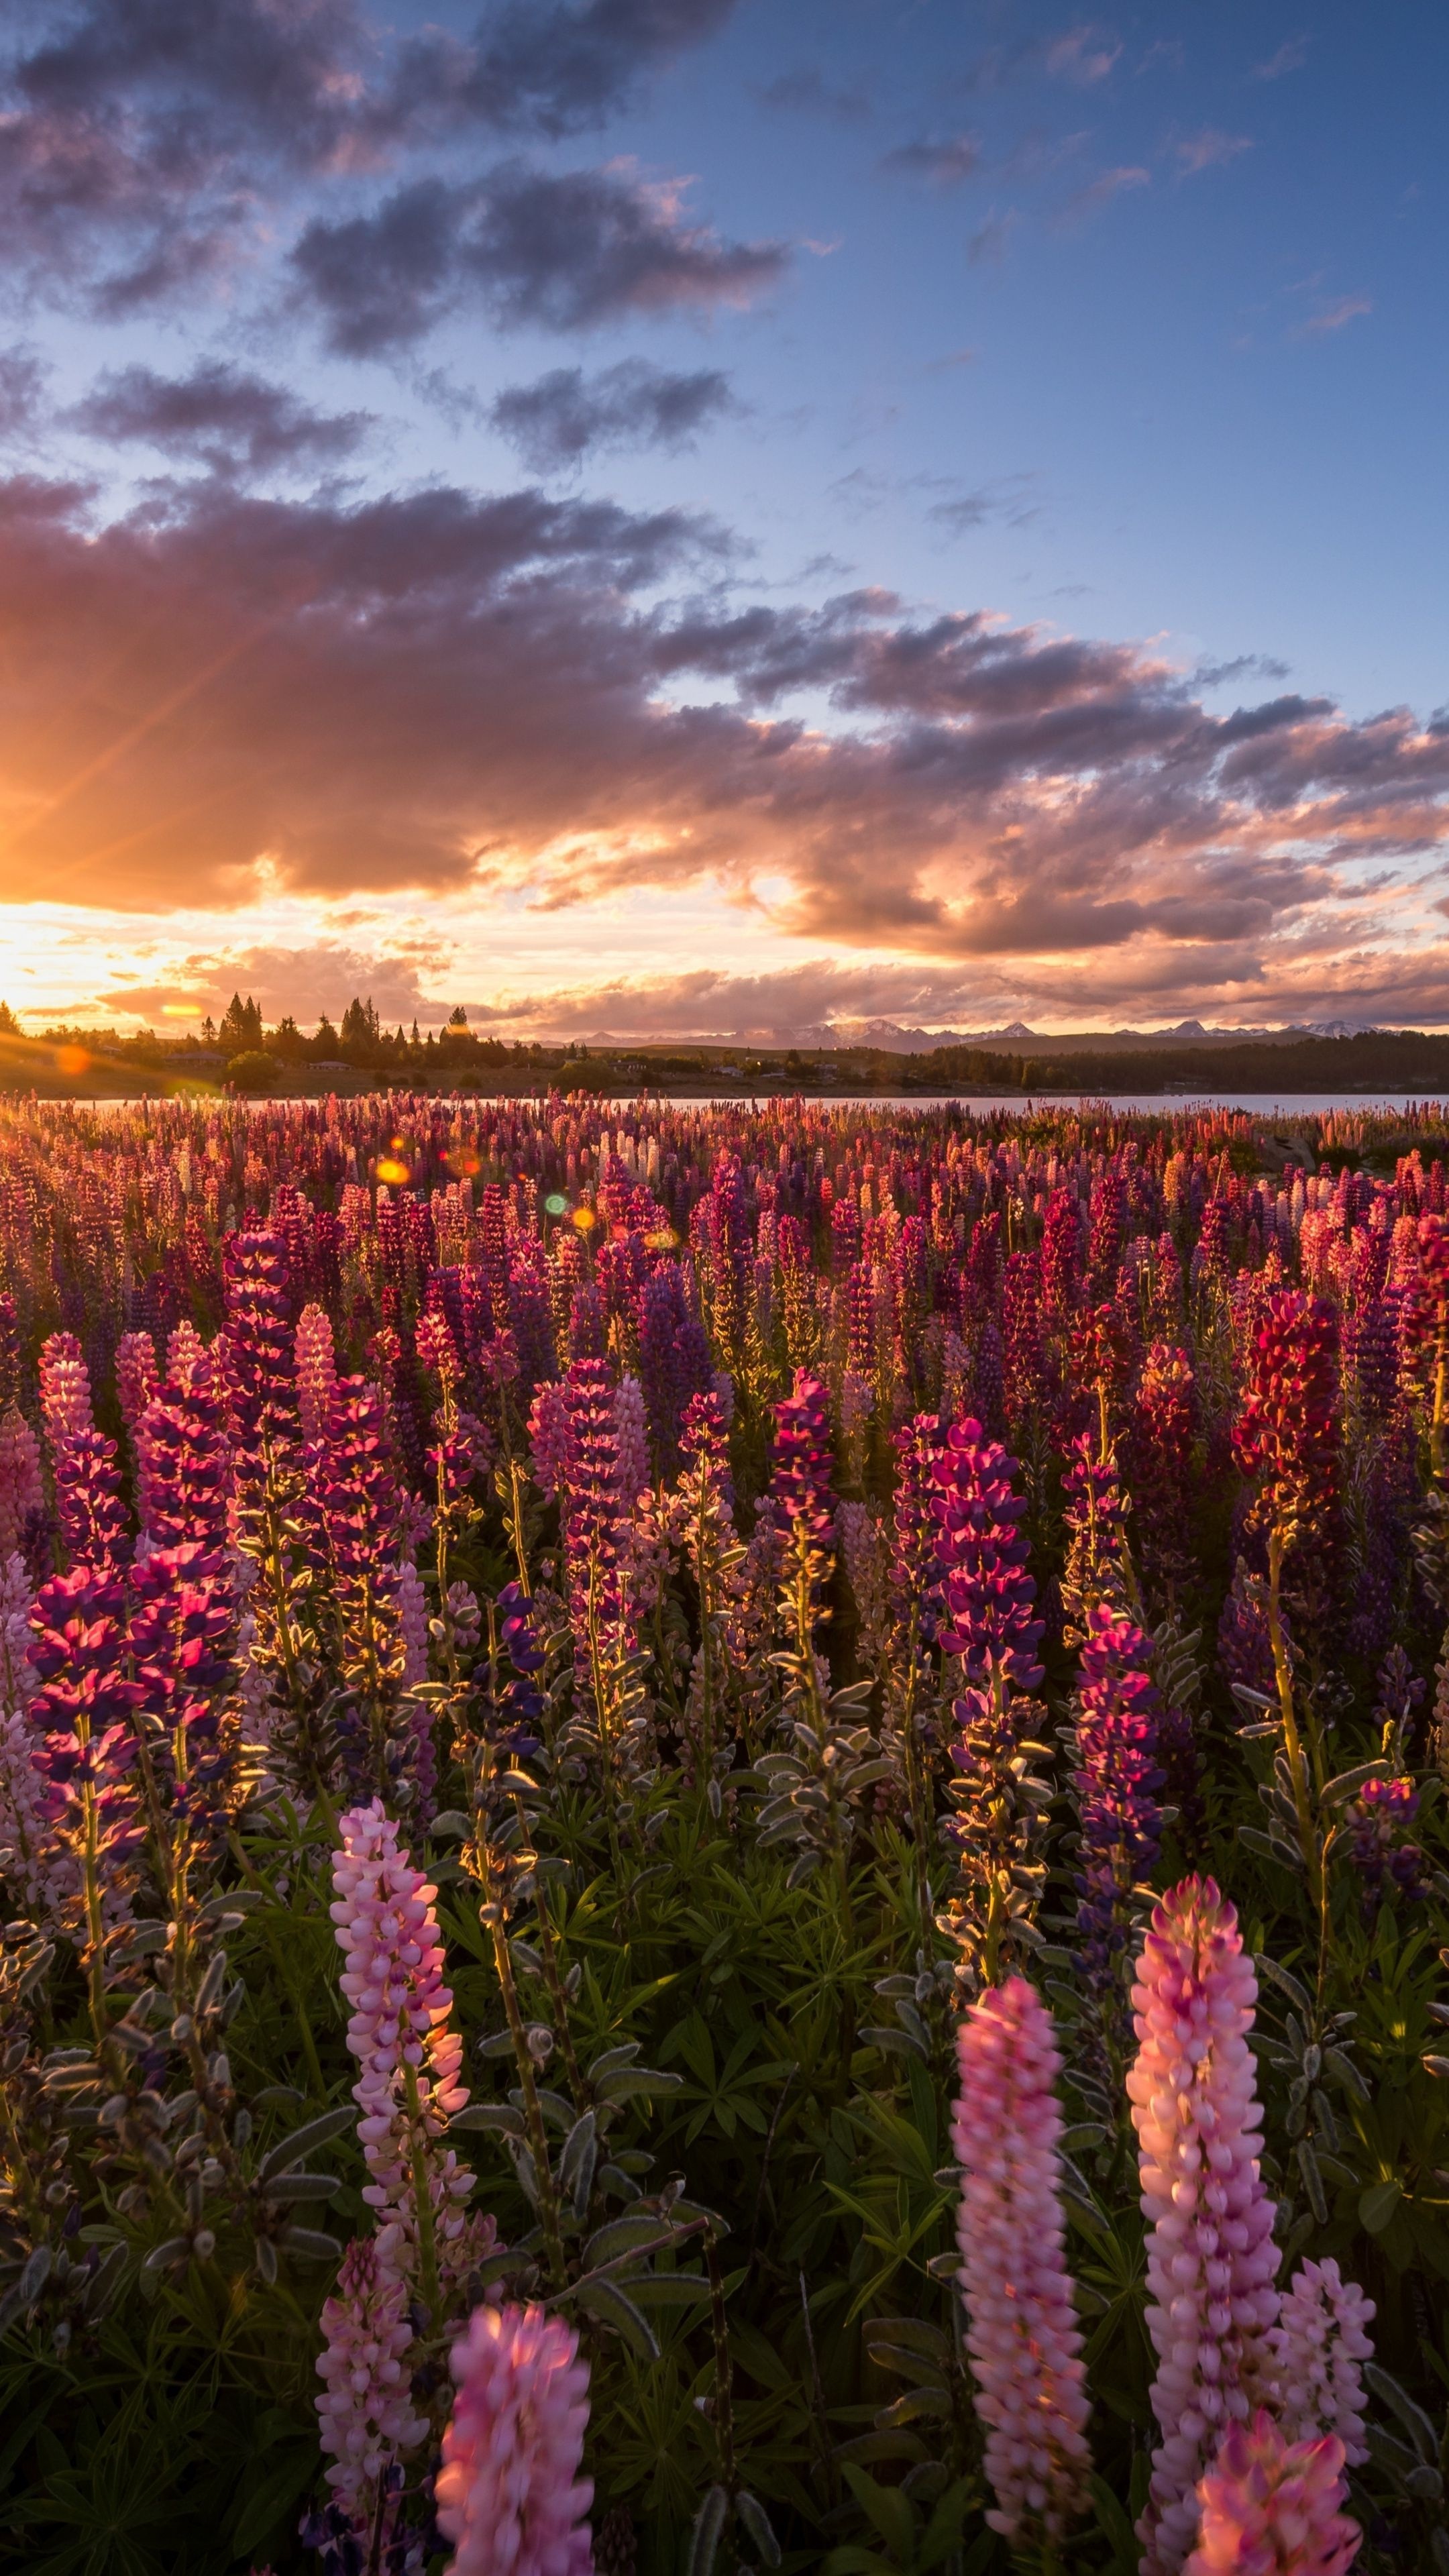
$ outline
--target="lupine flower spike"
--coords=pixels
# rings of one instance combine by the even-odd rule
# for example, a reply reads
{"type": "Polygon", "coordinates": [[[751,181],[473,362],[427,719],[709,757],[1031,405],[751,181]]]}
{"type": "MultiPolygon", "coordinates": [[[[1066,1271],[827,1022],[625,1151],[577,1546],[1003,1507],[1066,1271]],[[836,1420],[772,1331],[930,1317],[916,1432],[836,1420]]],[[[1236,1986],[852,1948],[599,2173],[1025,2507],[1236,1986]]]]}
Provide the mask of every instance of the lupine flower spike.
{"type": "Polygon", "coordinates": [[[578,2476],[588,2412],[588,2370],[577,2358],[577,2335],[561,2320],[533,2307],[477,2307],[450,2360],[459,2395],[443,2443],[443,2464],[436,2481],[436,2518],[445,2537],[455,2544],[447,2576],[592,2576],[593,2552],[587,2520],[593,2483],[578,2476]]]}
{"type": "Polygon", "coordinates": [[[1265,2410],[1258,2412],[1251,2425],[1234,2424],[1224,2438],[1213,2468],[1202,2477],[1194,2500],[1200,2523],[1200,2538],[1185,2566],[1185,2576],[1343,2576],[1358,2554],[1362,2537],[1358,2524],[1342,2512],[1344,2448],[1335,2436],[1302,2443],[1288,2443],[1265,2410]]]}
{"type": "Polygon", "coordinates": [[[1229,2425],[1243,2425],[1271,2388],[1273,2360],[1269,2334],[1278,2317],[1274,2209],[1261,2180],[1254,2062],[1248,2044],[1258,1988],[1232,1909],[1211,1879],[1188,1878],[1157,1907],[1141,1953],[1132,1998],[1138,2053],[1126,2082],[1138,2136],[1142,2207],[1149,2224],[1147,2251],[1148,2328],[1159,2361],[1151,2400],[1159,2430],[1145,2514],[1139,2523],[1143,2576],[1177,2576],[1194,2538],[1198,2512],[1196,2486],[1229,2425]]]}
{"type": "Polygon", "coordinates": [[[1061,2121],[1055,2088],[1060,2066],[1050,2015],[1029,1982],[1017,1975],[979,1999],[960,2026],[957,2045],[961,2082],[953,2129],[955,2152],[965,2174],[958,2218],[970,2361],[986,2435],[986,2473],[996,2499],[987,2521],[1013,2543],[1058,2539],[1084,2505],[1091,2459],[1085,2434],[1089,2408],[1070,2278],[1064,2263],[1059,2148],[1061,2121]]]}

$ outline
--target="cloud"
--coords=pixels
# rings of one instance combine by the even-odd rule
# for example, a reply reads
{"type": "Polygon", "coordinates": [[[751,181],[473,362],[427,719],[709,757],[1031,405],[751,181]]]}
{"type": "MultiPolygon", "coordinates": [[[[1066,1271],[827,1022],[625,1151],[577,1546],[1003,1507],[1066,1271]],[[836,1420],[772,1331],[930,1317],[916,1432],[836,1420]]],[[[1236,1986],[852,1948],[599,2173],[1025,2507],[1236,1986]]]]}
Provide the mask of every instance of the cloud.
{"type": "Polygon", "coordinates": [[[677,450],[691,445],[698,432],[733,406],[727,375],[715,369],[671,374],[639,360],[628,360],[588,378],[580,367],[555,369],[529,384],[507,388],[493,401],[488,418],[534,472],[551,474],[577,467],[586,453],[649,447],[677,450]]]}
{"type": "Polygon", "coordinates": [[[1207,169],[1224,165],[1253,148],[1252,138],[1232,135],[1220,129],[1208,127],[1191,136],[1180,138],[1173,147],[1178,164],[1178,175],[1184,177],[1198,174],[1207,169]]]}
{"type": "Polygon", "coordinates": [[[863,88],[842,88],[827,82],[818,65],[802,65],[752,89],[755,97],[766,109],[819,115],[838,122],[853,122],[870,115],[870,101],[863,88]]]}
{"type": "Polygon", "coordinates": [[[1120,166],[1108,170],[1073,194],[1068,200],[1065,211],[1068,216],[1085,217],[1112,201],[1121,193],[1150,185],[1151,173],[1143,166],[1120,166]]]}
{"type": "Polygon", "coordinates": [[[978,138],[968,133],[961,133],[943,140],[917,140],[897,147],[884,155],[879,166],[885,173],[920,179],[941,188],[958,185],[976,173],[981,164],[981,148],[978,138]]]}
{"type": "Polygon", "coordinates": [[[282,9],[269,0],[85,0],[71,10],[15,11],[16,39],[0,58],[0,213],[11,263],[82,285],[103,310],[123,311],[215,276],[253,216],[256,197],[298,177],[342,168],[376,148],[368,133],[369,32],[351,0],[305,0],[282,9]]]}
{"type": "Polygon", "coordinates": [[[397,97],[414,109],[435,102],[503,129],[559,137],[597,124],[626,104],[643,79],[720,31],[732,13],[735,0],[581,0],[538,6],[538,0],[513,0],[487,13],[471,48],[433,30],[405,48],[395,85],[397,97]]]}
{"type": "Polygon", "coordinates": [[[683,214],[684,181],[648,182],[629,164],[552,174],[513,160],[470,184],[425,177],[399,188],[371,214],[340,222],[313,219],[292,253],[301,289],[323,314],[331,346],[348,355],[372,355],[417,340],[457,304],[476,297],[499,325],[583,329],[628,314],[745,304],[782,276],[788,255],[780,242],[731,243],[683,214]]]}
{"type": "Polygon", "coordinates": [[[888,592],[845,589],[807,608],[738,594],[720,538],[697,520],[526,491],[486,498],[440,487],[385,501],[262,498],[215,479],[180,487],[167,507],[99,526],[83,491],[15,476],[0,487],[0,814],[7,900],[150,912],[242,908],[263,892],[334,901],[416,888],[422,923],[526,901],[538,916],[647,891],[713,892],[781,935],[1026,990],[1168,997],[1331,980],[1351,952],[1365,986],[1424,947],[1423,913],[1402,862],[1449,844],[1449,721],[1394,709],[1361,722],[1291,690],[1214,715],[1175,665],[1141,646],[1011,625],[980,610],[916,616],[888,592]]]}
{"type": "Polygon", "coordinates": [[[1300,34],[1284,41],[1269,58],[1254,67],[1252,78],[1261,81],[1271,81],[1301,68],[1306,60],[1309,40],[1306,34],[1300,34]]]}
{"type": "Polygon", "coordinates": [[[974,266],[1000,262],[1004,255],[1007,242],[1018,218],[1013,209],[1002,216],[992,215],[970,238],[967,248],[968,263],[974,266]]]}
{"type": "Polygon", "coordinates": [[[1090,24],[1082,24],[1047,44],[1044,58],[1046,71],[1052,76],[1066,79],[1080,86],[1092,86],[1109,76],[1122,52],[1121,42],[1090,24]]]}
{"type": "Polygon", "coordinates": [[[1299,336],[1317,336],[1336,333],[1354,319],[1368,315],[1373,309],[1372,299],[1364,294],[1348,294],[1334,300],[1306,319],[1299,327],[1299,336]]]}
{"type": "Polygon", "coordinates": [[[215,472],[252,477],[335,464],[354,452],[372,426],[369,415],[357,412],[331,416],[315,411],[282,386],[213,359],[199,362],[185,378],[168,378],[139,363],[106,375],[67,416],[71,423],[99,440],[143,442],[174,456],[197,459],[215,472]]]}
{"type": "Polygon", "coordinates": [[[40,423],[49,368],[34,349],[18,344],[0,351],[0,439],[9,442],[28,440],[40,423]]]}
{"type": "Polygon", "coordinates": [[[734,0],[517,0],[491,10],[471,43],[435,26],[404,37],[373,23],[355,0],[78,0],[77,6],[22,10],[12,2],[13,39],[0,49],[0,216],[12,271],[35,271],[112,317],[214,290],[254,256],[274,210],[311,185],[382,167],[410,145],[444,140],[470,125],[557,136],[601,121],[626,101],[643,78],[718,31],[734,0]]]}
{"type": "Polygon", "coordinates": [[[150,984],[126,982],[97,993],[97,1006],[152,1021],[193,1011],[198,1025],[208,1014],[219,1020],[235,990],[255,999],[268,1023],[288,1014],[307,1025],[324,1014],[336,1021],[353,996],[372,999],[385,1023],[437,1020],[440,1006],[425,995],[416,964],[410,958],[360,951],[329,941],[295,946],[242,945],[190,955],[178,963],[170,979],[150,984]]]}

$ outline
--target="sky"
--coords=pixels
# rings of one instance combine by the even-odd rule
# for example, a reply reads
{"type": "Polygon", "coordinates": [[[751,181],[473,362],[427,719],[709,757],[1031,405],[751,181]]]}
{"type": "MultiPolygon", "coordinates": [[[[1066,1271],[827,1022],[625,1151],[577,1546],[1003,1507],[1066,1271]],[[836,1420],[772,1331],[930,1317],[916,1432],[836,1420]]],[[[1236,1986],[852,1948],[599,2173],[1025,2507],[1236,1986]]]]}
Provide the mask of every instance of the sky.
{"type": "Polygon", "coordinates": [[[1431,3],[1168,0],[1093,16],[1029,0],[517,0],[373,11],[352,0],[0,0],[0,993],[23,1017],[188,1028],[240,989],[307,1024],[369,992],[386,1020],[437,1024],[457,1002],[500,1035],[792,1037],[874,1018],[932,1028],[1449,1024],[1449,522],[1443,483],[1449,18],[1431,3]]]}

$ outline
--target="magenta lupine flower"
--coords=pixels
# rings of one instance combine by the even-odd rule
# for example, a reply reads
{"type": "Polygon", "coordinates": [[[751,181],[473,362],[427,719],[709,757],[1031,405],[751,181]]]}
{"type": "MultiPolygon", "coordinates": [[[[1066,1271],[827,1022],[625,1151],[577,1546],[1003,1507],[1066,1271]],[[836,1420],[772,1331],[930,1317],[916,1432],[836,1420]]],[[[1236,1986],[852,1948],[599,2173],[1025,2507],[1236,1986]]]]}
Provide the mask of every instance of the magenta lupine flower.
{"type": "Polygon", "coordinates": [[[774,1404],[775,1430],[769,1499],[778,1526],[787,1532],[799,1525],[810,1546],[828,1554],[832,1546],[835,1500],[832,1488],[833,1462],[830,1439],[828,1390],[820,1380],[803,1371],[795,1372],[793,1393],[774,1404]]]}
{"type": "Polygon", "coordinates": [[[326,1311],[314,1303],[305,1306],[298,1320],[294,1339],[297,1399],[303,1440],[309,1444],[326,1443],[338,1384],[332,1327],[326,1311]]]}
{"type": "Polygon", "coordinates": [[[621,1493],[619,1441],[614,1389],[606,1363],[600,1359],[572,1359],[563,1382],[563,1403],[567,1426],[568,1481],[560,1502],[578,1671],[587,1665],[591,1617],[612,1626],[627,1615],[624,1569],[628,1523],[621,1493]]]}
{"type": "Polygon", "coordinates": [[[226,1402],[209,1356],[204,1353],[182,1375],[157,1391],[138,1419],[135,1432],[138,1457],[144,1469],[143,1527],[151,1543],[167,1547],[195,1541],[213,1550],[227,1547],[232,1460],[225,1426],[226,1402]]]}
{"type": "Polygon", "coordinates": [[[144,1689],[129,1673],[125,1588],[113,1572],[79,1565],[42,1585],[32,1606],[29,1660],[40,1681],[29,1710],[35,1764],[46,1784],[46,1814],[51,1836],[77,1863],[74,1907],[65,1924],[84,1961],[91,1960],[94,1926],[85,1914],[81,1869],[91,1859],[104,1912],[110,1920],[128,1911],[144,1827],[131,1776],[138,1750],[131,1717],[144,1689]]]}
{"type": "Polygon", "coordinates": [[[1358,2525],[1340,2510],[1344,2495],[1342,2442],[1332,2436],[1313,2442],[1287,2443],[1269,2414],[1259,2410],[1250,2425],[1235,2422],[1225,2437],[1213,2466],[1202,2478],[1193,2501],[1200,2534],[1183,2576],[1344,2576],[1358,2554],[1363,2536],[1358,2525]]]}
{"type": "Polygon", "coordinates": [[[242,1232],[228,1239],[225,1258],[225,1331],[239,1482],[248,1487],[262,1480],[264,1454],[287,1453],[299,1436],[288,1266],[282,1238],[269,1232],[242,1232]]]}
{"type": "Polygon", "coordinates": [[[1249,1514],[1249,1528],[1266,1534],[1276,1523],[1292,1523],[1296,1550],[1311,1554],[1311,1572],[1317,1578],[1336,1541],[1340,1476],[1338,1402],[1337,1329],[1333,1309],[1305,1292],[1285,1290],[1266,1297],[1246,1356],[1242,1409],[1233,1427],[1233,1453],[1242,1473],[1258,1479],[1249,1514]]]}
{"type": "Polygon", "coordinates": [[[238,1745],[226,1706],[236,1681],[238,1614],[227,1558],[220,1550],[191,1540],[153,1548],[131,1570],[130,1651],[142,1697],[138,1704],[162,1722],[166,1736],[151,1758],[175,1813],[197,1840],[224,1832],[236,1773],[238,1745]]]}
{"type": "Polygon", "coordinates": [[[1158,1795],[1164,1777],[1157,1758],[1161,1705],[1150,1671],[1150,1642],[1139,1626],[1124,1613],[1102,1604],[1090,1611],[1082,1649],[1076,1733],[1077,1763],[1075,1783],[1082,1829],[1076,1878],[1082,1966],[1089,1984],[1100,1992],[1108,1987],[1129,1932],[1131,1891],[1156,1865],[1163,1826],[1158,1795]]]}
{"type": "Polygon", "coordinates": [[[1304,2261],[1282,2299],[1278,2325],[1269,2333],[1276,2380],[1274,2410],[1286,2438],[1300,2443],[1335,2434],[1350,2465],[1361,2466],[1370,2456],[1363,2432],[1367,2401],[1361,2366],[1373,2358],[1373,2342],[1366,2329],[1377,2311],[1356,2283],[1344,2281],[1335,2260],[1304,2261]]]}
{"type": "Polygon", "coordinates": [[[465,2333],[453,2347],[450,2364],[458,2392],[435,2486],[437,2522],[454,2548],[447,2576],[591,2576],[594,2555],[587,2518],[593,2499],[593,2481],[578,2477],[588,2416],[588,2368],[577,2357],[578,2335],[561,2320],[535,2308],[479,2306],[465,2333]]]}
{"type": "Polygon", "coordinates": [[[942,1649],[962,1658],[968,1678],[977,1682],[997,1668],[1013,1686],[1029,1692],[1039,1684],[1043,1670],[1035,1655],[1044,1624],[1031,1616],[1036,1584],[1026,1569],[1030,1545],[1017,1529],[1027,1504],[1012,1488],[1017,1463],[1000,1444],[986,1439],[979,1422],[969,1418],[950,1427],[942,1455],[932,1463],[935,1553],[943,1574],[942,1649]]]}
{"type": "Polygon", "coordinates": [[[437,1891],[399,1845],[397,1825],[376,1799],[343,1814],[333,1866],[334,1901],[329,1910],[345,1960],[340,1986],[351,2007],[346,2044],[362,2070],[353,2091],[360,2110],[358,2131],[370,2177],[362,2196],[377,2213],[379,2251],[398,2269],[416,2270],[420,2235],[413,2165],[415,2149],[422,2158],[433,2232],[439,2253],[465,2229],[464,2204],[475,2179],[442,2143],[448,2121],[469,2099],[460,2081],[463,2039],[449,2028],[453,1997],[442,1976],[444,1952],[435,1910],[437,1891]]]}
{"type": "Polygon", "coordinates": [[[327,2484],[365,2549],[370,2547],[381,2482],[396,2462],[420,2444],[429,2430],[426,2418],[414,2413],[407,2355],[414,2339],[408,2312],[411,2294],[407,2278],[382,2261],[376,2240],[352,2240],[343,2256],[335,2291],[324,2304],[321,2316],[322,2345],[316,2366],[326,2392],[315,2400],[327,2484]]]}
{"type": "Polygon", "coordinates": [[[914,1617],[916,1634],[923,1647],[935,1641],[941,1609],[940,1570],[937,1554],[937,1529],[933,1509],[935,1471],[945,1451],[946,1428],[936,1414],[920,1413],[892,1434],[898,1469],[893,1503],[890,1581],[898,1624],[914,1617]]]}
{"type": "Polygon", "coordinates": [[[959,2025],[958,2056],[961,2084],[953,2122],[953,2144],[964,2175],[957,2222],[967,2320],[967,2347],[985,2434],[985,2468],[996,2502],[986,2521],[1014,2543],[1033,2537],[1057,2540],[1085,2503],[1091,2460],[1085,2432],[1089,2409],[1071,2279],[1065,2267],[1059,2148],[1061,2120],[1055,2089],[1061,2067],[1050,2014],[1026,1979],[1015,1976],[982,1996],[959,2025]]]}
{"type": "Polygon", "coordinates": [[[1148,2328],[1159,2361],[1151,2398],[1161,2437],[1153,2458],[1148,2507],[1137,2529],[1144,2548],[1143,2576],[1176,2576],[1196,2533],[1198,2482],[1228,2425],[1243,2426],[1273,2381],[1269,2333],[1279,2314],[1273,2205],[1261,2181],[1255,2070],[1247,2036],[1253,2022],[1258,1985],[1232,1909],[1211,1879],[1190,1877],[1157,1906],[1141,1952],[1132,1999],[1139,2050],[1126,2082],[1138,2137],[1142,2208],[1150,2223],[1147,2254],[1148,2328]]]}

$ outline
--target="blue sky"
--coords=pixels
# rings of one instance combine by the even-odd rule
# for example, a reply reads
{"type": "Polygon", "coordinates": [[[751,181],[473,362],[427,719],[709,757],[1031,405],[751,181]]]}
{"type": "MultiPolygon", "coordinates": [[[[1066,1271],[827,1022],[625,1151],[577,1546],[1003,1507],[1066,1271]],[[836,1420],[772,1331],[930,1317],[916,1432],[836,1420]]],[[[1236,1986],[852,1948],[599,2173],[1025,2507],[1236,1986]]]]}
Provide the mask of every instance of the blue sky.
{"type": "Polygon", "coordinates": [[[1166,7],[1109,13],[844,0],[556,0],[372,22],[352,0],[88,0],[9,24],[0,178],[7,308],[1,329],[0,896],[7,996],[22,1008],[183,1020],[240,981],[304,1018],[364,985],[389,1013],[437,1017],[457,997],[502,1028],[784,1031],[877,1014],[937,1025],[1449,1020],[1441,850],[1449,772],[1442,481],[1445,19],[1429,7],[1166,7]]]}

